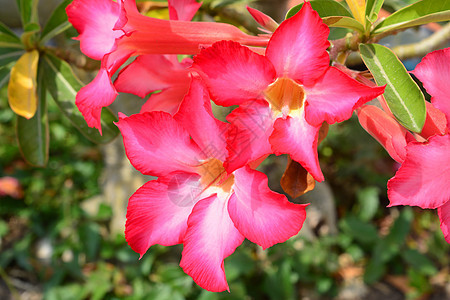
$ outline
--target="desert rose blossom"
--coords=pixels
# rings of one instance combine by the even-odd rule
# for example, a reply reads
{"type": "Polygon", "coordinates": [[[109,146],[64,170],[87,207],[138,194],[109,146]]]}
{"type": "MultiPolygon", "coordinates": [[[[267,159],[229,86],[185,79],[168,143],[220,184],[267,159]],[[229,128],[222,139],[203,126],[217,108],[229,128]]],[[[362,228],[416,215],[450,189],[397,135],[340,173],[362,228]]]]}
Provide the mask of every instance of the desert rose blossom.
{"type": "Polygon", "coordinates": [[[369,87],[358,82],[336,68],[329,66],[329,56],[326,50],[330,44],[327,40],[329,29],[306,1],[301,10],[294,16],[282,22],[273,34],[266,49],[265,56],[257,54],[235,42],[229,41],[221,41],[204,50],[194,58],[193,68],[197,69],[204,76],[212,98],[216,104],[224,106],[239,105],[226,119],[233,125],[228,134],[229,154],[225,168],[230,172],[268,154],[289,154],[293,160],[299,162],[318,182],[324,179],[318,160],[317,147],[319,129],[323,122],[332,123],[344,121],[350,117],[354,109],[383,93],[385,87],[369,87]]]}
{"type": "Polygon", "coordinates": [[[387,113],[373,106],[364,106],[358,113],[361,125],[383,145],[391,156],[401,164],[394,177],[388,181],[388,197],[390,201],[390,206],[401,205],[408,205],[431,209],[437,209],[442,231],[447,242],[450,243],[450,132],[450,112],[449,108],[450,96],[450,91],[447,84],[450,79],[450,48],[431,52],[419,63],[414,72],[417,78],[421,80],[428,93],[432,96],[431,103],[426,102],[427,115],[424,127],[420,134],[413,135],[407,131],[387,113]]]}
{"type": "Polygon", "coordinates": [[[199,79],[193,79],[189,90],[182,103],[178,112],[173,117],[165,112],[147,112],[126,117],[121,115],[117,124],[123,136],[126,153],[134,167],[144,174],[158,176],[158,179],[147,182],[131,196],[128,204],[125,237],[131,248],[142,256],[152,245],[157,244],[168,246],[182,243],[184,247],[180,264],[184,271],[193,278],[196,283],[207,290],[218,292],[228,289],[224,268],[224,259],[233,253],[245,238],[265,248],[277,243],[283,242],[299,232],[305,219],[305,205],[290,203],[285,196],[274,192],[268,188],[266,175],[246,166],[229,173],[224,170],[223,163],[227,155],[225,136],[228,124],[217,120],[212,116],[209,96],[199,79]]]}
{"type": "MultiPolygon", "coordinates": [[[[253,46],[266,46],[267,38],[247,35],[234,26],[222,23],[206,22],[193,22],[177,20],[162,20],[143,16],[138,11],[134,0],[120,0],[116,2],[109,0],[74,0],[66,9],[69,20],[79,33],[80,47],[83,53],[94,59],[101,60],[101,69],[94,80],[78,92],[76,99],[76,104],[90,127],[95,127],[101,131],[100,119],[102,107],[106,107],[112,103],[118,94],[111,81],[112,76],[129,57],[147,54],[195,54],[199,52],[201,47],[205,47],[217,41],[226,39],[253,46]]],[[[186,18],[196,6],[189,6],[190,11],[186,12],[177,10],[172,4],[171,9],[171,15],[181,15],[186,18]]]]}

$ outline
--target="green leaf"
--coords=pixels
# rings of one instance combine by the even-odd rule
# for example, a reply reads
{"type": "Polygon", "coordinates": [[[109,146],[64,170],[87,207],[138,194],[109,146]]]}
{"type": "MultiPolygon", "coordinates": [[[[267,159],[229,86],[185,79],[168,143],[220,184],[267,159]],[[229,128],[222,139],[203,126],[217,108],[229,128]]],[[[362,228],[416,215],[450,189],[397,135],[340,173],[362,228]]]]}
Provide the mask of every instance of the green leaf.
{"type": "Polygon", "coordinates": [[[12,66],[16,63],[14,62],[11,63],[6,65],[2,67],[0,67],[0,89],[7,83],[8,83],[10,77],[10,73],[12,66]]]}
{"type": "Polygon", "coordinates": [[[0,21],[0,48],[6,47],[15,48],[23,48],[23,46],[19,37],[4,24],[0,21]]]}
{"type": "Polygon", "coordinates": [[[386,266],[383,264],[377,261],[373,260],[371,260],[368,264],[365,269],[364,276],[364,282],[370,285],[371,284],[375,283],[377,281],[385,274],[386,270],[386,266]]]}
{"type": "Polygon", "coordinates": [[[39,65],[38,78],[38,101],[37,110],[34,116],[30,119],[28,119],[18,116],[16,131],[20,152],[27,163],[34,166],[43,167],[47,164],[49,148],[49,133],[47,113],[46,93],[42,63],[39,65]]]}
{"type": "Polygon", "coordinates": [[[23,27],[25,28],[27,24],[32,23],[38,23],[38,0],[16,0],[19,10],[21,17],[23,27]]]}
{"type": "Polygon", "coordinates": [[[426,112],[424,97],[418,86],[410,76],[401,62],[389,48],[376,44],[360,44],[360,50],[361,56],[365,64],[374,76],[375,80],[378,85],[386,85],[384,96],[390,109],[398,121],[406,128],[414,132],[420,132],[425,122],[426,112]]]}
{"type": "Polygon", "coordinates": [[[100,233],[100,228],[98,224],[93,222],[89,222],[91,223],[86,223],[81,225],[78,230],[80,237],[81,243],[87,260],[92,261],[96,258],[99,251],[100,244],[102,239],[100,233]]]}
{"type": "Polygon", "coordinates": [[[353,216],[349,216],[341,220],[340,225],[343,231],[344,231],[355,239],[362,243],[369,244],[373,242],[378,238],[378,234],[376,228],[372,224],[364,222],[361,220],[353,216]]]}
{"type": "Polygon", "coordinates": [[[3,67],[9,64],[9,63],[17,61],[25,52],[25,51],[20,49],[14,48],[4,48],[0,47],[0,67],[3,67]]]}
{"type": "Polygon", "coordinates": [[[407,237],[410,231],[411,223],[414,217],[411,207],[404,207],[401,211],[399,216],[395,220],[393,225],[390,229],[389,233],[384,239],[378,240],[373,250],[373,257],[372,259],[380,263],[387,263],[394,257],[400,253],[400,248],[404,245],[406,237],[407,237]]]}
{"type": "Polygon", "coordinates": [[[41,34],[41,44],[45,44],[49,40],[58,34],[68,29],[71,25],[68,21],[67,15],[65,9],[73,0],[65,0],[56,7],[45,26],[44,26],[43,30],[41,34]]]}
{"type": "MultiPolygon", "coordinates": [[[[313,9],[318,12],[319,16],[322,18],[334,16],[352,17],[352,15],[343,5],[338,2],[334,0],[314,0],[309,2],[313,9]]],[[[286,15],[286,19],[291,17],[296,14],[300,10],[304,3],[297,5],[290,9],[286,15]]]]}
{"type": "Polygon", "coordinates": [[[101,122],[103,135],[100,135],[97,129],[89,127],[81,114],[75,104],[75,98],[78,91],[83,85],[74,74],[69,64],[62,60],[50,54],[45,54],[43,58],[45,69],[45,78],[48,90],[63,114],[68,117],[72,124],[84,135],[93,142],[102,144],[110,142],[119,134],[119,129],[112,123],[118,120],[111,111],[106,108],[102,109],[102,118],[101,122]]]}
{"type": "Polygon", "coordinates": [[[0,46],[1,48],[5,47],[12,48],[19,48],[19,49],[23,48],[23,46],[20,40],[17,41],[17,39],[8,35],[1,33],[0,34],[0,46]]]}
{"type": "Polygon", "coordinates": [[[391,228],[386,240],[392,243],[399,245],[403,244],[410,231],[411,225],[414,218],[414,214],[411,207],[405,206],[401,211],[399,217],[395,220],[394,224],[391,228]]]}
{"type": "Polygon", "coordinates": [[[376,213],[379,206],[379,198],[378,196],[379,192],[378,188],[374,187],[369,187],[358,191],[357,196],[358,201],[360,205],[359,213],[358,215],[361,220],[365,221],[369,221],[373,218],[376,213]]]}
{"type": "Polygon", "coordinates": [[[397,11],[385,19],[377,25],[372,33],[374,35],[390,31],[411,27],[433,22],[450,21],[450,0],[422,0],[397,11]]]}
{"type": "Polygon", "coordinates": [[[39,32],[41,28],[39,24],[37,23],[28,23],[28,24],[24,26],[24,31],[27,33],[34,33],[39,32]]]}
{"type": "Polygon", "coordinates": [[[323,21],[327,26],[332,27],[348,28],[362,33],[364,32],[364,28],[363,25],[351,17],[344,17],[340,16],[338,17],[327,17],[323,18],[323,21]]]}
{"type": "Polygon", "coordinates": [[[20,38],[7,26],[4,23],[0,22],[0,33],[3,34],[8,35],[14,38],[16,38],[17,41],[20,42],[20,38]]]}
{"type": "Polygon", "coordinates": [[[404,259],[408,264],[421,273],[427,275],[431,276],[435,275],[438,271],[435,266],[429,258],[421,253],[414,249],[409,249],[401,253],[404,259]]]}
{"type": "Polygon", "coordinates": [[[366,28],[376,21],[378,17],[378,14],[383,4],[384,0],[367,0],[366,5],[366,12],[365,10],[366,18],[366,28]]]}

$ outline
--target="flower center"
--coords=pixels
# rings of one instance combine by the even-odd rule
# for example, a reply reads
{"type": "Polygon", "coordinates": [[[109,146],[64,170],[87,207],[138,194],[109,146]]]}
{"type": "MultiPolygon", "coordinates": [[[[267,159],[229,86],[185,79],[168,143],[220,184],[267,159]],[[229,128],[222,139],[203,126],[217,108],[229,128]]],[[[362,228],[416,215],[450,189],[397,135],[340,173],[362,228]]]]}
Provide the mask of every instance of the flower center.
{"type": "Polygon", "coordinates": [[[224,192],[229,193],[234,182],[234,175],[232,174],[228,175],[224,167],[223,166],[223,162],[215,158],[211,158],[204,163],[198,166],[197,169],[198,174],[201,175],[201,180],[200,178],[201,183],[206,189],[210,187],[216,187],[221,188],[224,192]]]}
{"type": "Polygon", "coordinates": [[[264,92],[265,97],[270,104],[272,110],[276,113],[281,113],[285,116],[289,115],[291,111],[301,109],[303,105],[305,98],[305,92],[302,86],[291,79],[285,77],[281,77],[271,84],[268,87],[264,92]]]}

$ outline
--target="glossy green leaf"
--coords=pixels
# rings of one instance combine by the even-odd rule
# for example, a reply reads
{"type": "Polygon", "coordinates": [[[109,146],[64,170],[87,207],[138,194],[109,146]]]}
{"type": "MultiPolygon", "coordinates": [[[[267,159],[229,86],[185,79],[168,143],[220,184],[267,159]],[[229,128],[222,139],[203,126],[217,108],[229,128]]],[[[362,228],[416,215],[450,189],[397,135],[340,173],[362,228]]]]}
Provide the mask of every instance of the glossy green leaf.
{"type": "Polygon", "coordinates": [[[384,0],[367,0],[366,5],[366,13],[365,11],[366,17],[366,27],[370,24],[377,20],[380,9],[381,9],[384,2],[384,0]]]}
{"type": "Polygon", "coordinates": [[[450,0],[422,0],[397,11],[385,19],[376,26],[372,34],[375,35],[386,32],[406,28],[420,25],[432,22],[450,21],[450,0]]]}
{"type": "Polygon", "coordinates": [[[45,70],[45,79],[49,92],[62,112],[80,132],[93,142],[98,143],[107,143],[114,139],[119,133],[119,129],[112,123],[118,120],[111,111],[106,108],[102,109],[102,118],[101,122],[103,135],[100,135],[97,129],[88,127],[84,119],[75,104],[75,98],[78,91],[83,85],[73,73],[69,64],[50,54],[46,54],[43,58],[45,70]]]}
{"type": "Polygon", "coordinates": [[[44,27],[41,36],[41,43],[44,44],[53,37],[71,27],[71,25],[68,21],[67,15],[65,9],[73,0],[65,0],[59,4],[53,12],[48,21],[44,27]]]}
{"type": "Polygon", "coordinates": [[[34,116],[30,119],[28,119],[18,116],[16,129],[16,133],[19,147],[21,154],[28,164],[35,166],[43,167],[47,164],[49,148],[49,133],[47,113],[46,94],[45,82],[43,81],[44,76],[41,63],[39,66],[38,81],[38,101],[37,110],[34,116]]]}
{"type": "Polygon", "coordinates": [[[19,10],[21,17],[23,27],[25,28],[26,25],[30,23],[38,23],[38,0],[16,0],[19,10]]]}
{"type": "Polygon", "coordinates": [[[6,65],[10,63],[18,60],[25,52],[25,51],[20,49],[14,48],[4,48],[0,47],[0,67],[6,66],[6,65]]]}
{"type": "Polygon", "coordinates": [[[322,19],[324,20],[323,21],[327,26],[332,27],[348,28],[359,32],[364,32],[364,28],[362,24],[357,21],[353,18],[349,17],[326,17],[322,19]]]}
{"type": "Polygon", "coordinates": [[[376,44],[361,44],[359,48],[363,60],[365,64],[374,76],[375,80],[378,85],[386,85],[384,96],[389,107],[396,118],[404,127],[414,132],[420,132],[425,122],[426,112],[424,97],[418,86],[410,76],[401,62],[389,48],[376,44]]]}
{"type": "MultiPolygon", "coordinates": [[[[309,2],[313,9],[318,12],[318,13],[321,18],[333,16],[339,16],[352,17],[352,15],[343,5],[338,2],[334,0],[314,0],[309,2]]],[[[304,3],[297,5],[290,9],[286,15],[286,19],[291,17],[296,14],[300,10],[304,3]]]]}
{"type": "Polygon", "coordinates": [[[15,38],[5,34],[1,33],[0,34],[0,48],[6,47],[11,48],[23,48],[23,46],[20,40],[15,39],[15,38]]]}
{"type": "Polygon", "coordinates": [[[8,35],[14,38],[16,38],[20,43],[20,38],[7,26],[4,23],[0,22],[0,33],[3,34],[8,35]]]}
{"type": "Polygon", "coordinates": [[[0,21],[0,48],[6,47],[15,48],[23,48],[23,46],[19,37],[4,24],[0,21]]]}

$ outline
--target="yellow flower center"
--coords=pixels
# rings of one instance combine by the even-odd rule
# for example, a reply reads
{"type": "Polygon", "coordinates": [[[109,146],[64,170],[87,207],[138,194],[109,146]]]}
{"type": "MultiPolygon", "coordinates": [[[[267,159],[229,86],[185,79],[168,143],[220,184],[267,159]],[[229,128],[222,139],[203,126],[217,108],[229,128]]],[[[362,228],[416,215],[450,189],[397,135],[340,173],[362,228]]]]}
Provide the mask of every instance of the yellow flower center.
{"type": "Polygon", "coordinates": [[[234,183],[234,175],[232,174],[228,175],[224,167],[223,166],[223,162],[215,158],[212,158],[197,167],[197,172],[201,177],[201,183],[205,189],[212,187],[216,187],[221,189],[224,193],[229,193],[234,183]]]}
{"type": "Polygon", "coordinates": [[[264,92],[266,99],[270,104],[272,111],[276,114],[280,113],[284,116],[290,115],[294,111],[296,111],[302,108],[305,98],[305,92],[302,86],[291,79],[285,77],[281,77],[271,84],[268,87],[264,92]]]}

